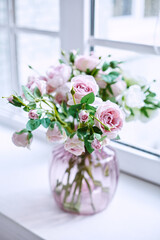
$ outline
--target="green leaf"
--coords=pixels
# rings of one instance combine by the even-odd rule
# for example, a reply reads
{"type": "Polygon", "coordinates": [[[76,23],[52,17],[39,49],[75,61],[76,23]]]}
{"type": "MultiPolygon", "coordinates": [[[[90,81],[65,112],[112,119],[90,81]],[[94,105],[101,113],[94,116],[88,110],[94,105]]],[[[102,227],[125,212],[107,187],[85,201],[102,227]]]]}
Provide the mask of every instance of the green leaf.
{"type": "Polygon", "coordinates": [[[95,68],[94,68],[91,73],[91,74],[94,78],[98,73],[100,70],[101,69],[95,68]]]}
{"type": "Polygon", "coordinates": [[[102,135],[103,134],[101,130],[101,128],[100,130],[97,126],[93,126],[93,128],[94,132],[99,134],[102,135]]]}
{"type": "Polygon", "coordinates": [[[89,110],[89,113],[93,115],[95,114],[96,110],[96,108],[90,105],[86,104],[85,107],[86,110],[89,110]]]}
{"type": "Polygon", "coordinates": [[[30,110],[30,108],[25,106],[23,109],[24,111],[29,112],[30,110]]]}
{"type": "Polygon", "coordinates": [[[41,97],[41,93],[38,87],[35,87],[34,91],[34,95],[36,98],[40,98],[41,97]]]}
{"type": "Polygon", "coordinates": [[[20,135],[20,134],[28,132],[28,130],[27,129],[23,129],[20,131],[15,133],[18,135],[20,135]]]}
{"type": "Polygon", "coordinates": [[[87,134],[88,126],[80,128],[77,130],[77,134],[81,134],[79,135],[84,136],[87,134]]]}
{"type": "Polygon", "coordinates": [[[41,124],[41,120],[39,119],[31,119],[27,122],[26,127],[28,131],[32,131],[38,128],[41,124]]]}
{"type": "Polygon", "coordinates": [[[106,83],[113,84],[116,82],[114,80],[121,74],[117,72],[112,71],[114,72],[111,72],[107,75],[102,75],[102,78],[106,83]]]}
{"type": "Polygon", "coordinates": [[[36,109],[36,103],[34,102],[30,102],[27,106],[31,109],[36,109]]]}
{"type": "Polygon", "coordinates": [[[107,85],[107,91],[108,89],[109,93],[113,95],[113,92],[110,84],[107,85]]]}
{"type": "Polygon", "coordinates": [[[116,103],[116,98],[114,97],[110,97],[109,100],[114,103],[116,103]]]}
{"type": "Polygon", "coordinates": [[[29,101],[32,101],[30,102],[34,101],[35,98],[31,91],[25,86],[22,86],[22,89],[26,99],[29,101]]]}
{"type": "Polygon", "coordinates": [[[110,63],[110,67],[114,69],[118,67],[119,62],[115,61],[111,61],[110,63]]]}
{"type": "Polygon", "coordinates": [[[131,116],[135,116],[134,112],[132,108],[129,108],[131,115],[131,116]]]}
{"type": "Polygon", "coordinates": [[[87,135],[84,139],[85,146],[88,152],[91,153],[95,150],[92,148],[90,141],[89,143],[90,138],[89,140],[89,135],[87,135]]]}
{"type": "Polygon", "coordinates": [[[104,62],[102,66],[102,71],[105,71],[109,68],[109,64],[106,62],[104,62]]]}
{"type": "Polygon", "coordinates": [[[52,129],[54,128],[55,122],[56,121],[53,121],[51,122],[49,127],[52,129]]]}
{"type": "Polygon", "coordinates": [[[68,111],[70,115],[74,117],[75,119],[77,116],[80,109],[81,111],[82,105],[83,104],[75,104],[77,105],[72,105],[69,109],[68,111]]]}
{"type": "Polygon", "coordinates": [[[150,98],[151,97],[152,98],[156,96],[156,93],[150,91],[148,95],[147,94],[147,99],[149,97],[150,98]]]}
{"type": "Polygon", "coordinates": [[[59,63],[62,64],[65,62],[61,59],[59,59],[59,63]]]}
{"type": "Polygon", "coordinates": [[[81,104],[85,103],[88,104],[92,104],[95,100],[95,96],[93,92],[90,93],[84,96],[81,100],[81,104]]]}
{"type": "Polygon", "coordinates": [[[64,102],[62,102],[61,107],[62,107],[62,111],[67,115],[68,114],[67,107],[66,103],[64,102]]]}
{"type": "Polygon", "coordinates": [[[42,118],[41,121],[42,126],[46,128],[48,128],[50,124],[50,122],[51,122],[49,118],[42,118]]]}
{"type": "Polygon", "coordinates": [[[149,118],[149,115],[147,111],[146,107],[142,107],[140,110],[142,114],[148,118],[149,118]]]}
{"type": "Polygon", "coordinates": [[[75,59],[75,57],[73,53],[71,52],[69,56],[69,59],[71,63],[74,63],[75,59]]]}
{"type": "Polygon", "coordinates": [[[72,139],[76,133],[75,131],[74,133],[70,134],[70,138],[72,139]]]}
{"type": "Polygon", "coordinates": [[[106,134],[105,136],[101,137],[100,141],[99,139],[100,142],[104,140],[106,138],[107,138],[106,134]]]}
{"type": "Polygon", "coordinates": [[[90,75],[91,73],[90,69],[88,68],[87,67],[86,74],[90,75]]]}

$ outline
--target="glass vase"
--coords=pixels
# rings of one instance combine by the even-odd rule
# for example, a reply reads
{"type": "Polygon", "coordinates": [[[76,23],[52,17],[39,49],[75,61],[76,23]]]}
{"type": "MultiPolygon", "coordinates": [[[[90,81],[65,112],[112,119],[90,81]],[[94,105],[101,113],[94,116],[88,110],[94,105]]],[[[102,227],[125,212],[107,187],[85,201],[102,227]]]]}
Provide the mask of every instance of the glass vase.
{"type": "Polygon", "coordinates": [[[76,156],[66,151],[65,150],[62,144],[52,151],[52,160],[50,165],[49,174],[50,184],[52,193],[55,200],[59,207],[63,210],[67,212],[72,213],[83,215],[89,215],[97,213],[105,209],[111,201],[114,195],[117,186],[119,175],[119,171],[118,164],[115,152],[111,147],[103,147],[103,149],[95,151],[91,154],[85,153],[80,156],[76,156]]]}

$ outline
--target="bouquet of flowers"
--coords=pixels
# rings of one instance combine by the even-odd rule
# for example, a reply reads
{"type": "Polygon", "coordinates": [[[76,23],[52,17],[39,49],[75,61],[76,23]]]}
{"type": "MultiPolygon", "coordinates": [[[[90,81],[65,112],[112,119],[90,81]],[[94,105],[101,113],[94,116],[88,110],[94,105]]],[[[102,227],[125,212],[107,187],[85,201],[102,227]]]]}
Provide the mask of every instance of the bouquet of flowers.
{"type": "MultiPolygon", "coordinates": [[[[110,60],[110,56],[105,60],[96,56],[92,52],[89,56],[79,55],[78,51],[73,50],[67,55],[62,51],[63,60],[60,58],[58,66],[50,66],[44,76],[36,75],[28,77],[28,81],[26,85],[21,87],[23,92],[20,97],[17,93],[12,95],[7,99],[9,103],[16,107],[21,107],[28,115],[29,119],[24,129],[13,134],[12,139],[14,144],[21,147],[29,147],[32,141],[33,135],[33,131],[42,126],[47,129],[46,132],[47,139],[51,142],[59,142],[63,144],[61,148],[62,156],[68,159],[68,165],[65,170],[63,175],[68,174],[67,182],[64,184],[62,179],[57,181],[54,191],[58,193],[63,203],[63,208],[73,210],[78,209],[79,199],[83,186],[84,181],[91,196],[92,194],[92,186],[99,186],[105,192],[104,187],[101,182],[94,179],[92,172],[92,160],[90,156],[95,152],[100,160],[104,154],[103,146],[108,145],[110,139],[119,139],[119,132],[122,128],[124,119],[128,120],[143,115],[146,119],[160,107],[160,103],[156,98],[156,94],[150,90],[149,86],[144,84],[143,81],[139,81],[125,75],[120,66],[122,62],[110,60]],[[73,179],[70,180],[71,170],[75,165],[79,167],[73,179]],[[87,178],[88,175],[92,179],[92,184],[87,178]],[[74,197],[72,195],[72,202],[69,195],[74,192],[74,197]],[[77,200],[74,199],[77,193],[77,200]]],[[[105,175],[108,176],[106,172],[108,168],[105,164],[105,175]]]]}

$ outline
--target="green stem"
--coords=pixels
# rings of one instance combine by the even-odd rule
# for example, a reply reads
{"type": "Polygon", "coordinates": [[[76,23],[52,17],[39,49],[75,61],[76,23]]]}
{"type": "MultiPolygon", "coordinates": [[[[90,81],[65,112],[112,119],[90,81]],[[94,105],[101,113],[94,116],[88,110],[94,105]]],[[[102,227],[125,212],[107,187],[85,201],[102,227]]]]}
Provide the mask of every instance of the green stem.
{"type": "Polygon", "coordinates": [[[94,211],[95,211],[95,208],[93,203],[92,194],[91,188],[88,181],[86,177],[84,177],[84,179],[86,183],[89,190],[91,201],[91,205],[94,211]]]}
{"type": "Polygon", "coordinates": [[[110,128],[100,121],[98,118],[93,116],[92,118],[98,121],[101,125],[105,127],[105,129],[108,129],[106,130],[110,131],[110,128]]]}
{"type": "Polygon", "coordinates": [[[63,126],[65,128],[69,131],[68,132],[72,133],[72,131],[68,126],[60,117],[56,108],[55,104],[53,102],[49,101],[49,103],[44,99],[42,99],[42,103],[43,102],[47,105],[52,109],[54,109],[55,116],[56,118],[63,126]],[[53,107],[49,104],[50,102],[53,106],[53,107]]]}

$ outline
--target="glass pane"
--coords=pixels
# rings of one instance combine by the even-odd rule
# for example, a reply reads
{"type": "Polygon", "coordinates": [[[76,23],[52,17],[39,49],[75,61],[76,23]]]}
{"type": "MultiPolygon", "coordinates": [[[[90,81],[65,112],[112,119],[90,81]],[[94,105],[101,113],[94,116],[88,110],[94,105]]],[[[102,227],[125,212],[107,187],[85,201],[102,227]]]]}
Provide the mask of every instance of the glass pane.
{"type": "Polygon", "coordinates": [[[0,0],[0,24],[3,25],[7,24],[7,1],[5,0],[0,0]]]}
{"type": "MultiPolygon", "coordinates": [[[[136,78],[138,77],[142,77],[146,78],[148,82],[150,82],[155,79],[158,80],[152,84],[152,89],[157,95],[157,99],[160,99],[160,70],[159,68],[160,56],[143,55],[127,51],[111,49],[102,47],[95,47],[95,51],[97,55],[106,56],[110,53],[112,55],[111,59],[123,61],[122,68],[126,73],[136,78]]],[[[123,142],[125,142],[131,145],[140,147],[140,148],[149,150],[154,152],[158,152],[160,155],[160,139],[159,135],[160,131],[160,110],[158,110],[156,115],[153,118],[146,122],[138,120],[134,120],[129,122],[126,122],[120,134],[121,140],[123,142]]]]}
{"type": "Polygon", "coordinates": [[[58,31],[59,29],[59,0],[22,0],[16,0],[16,21],[18,25],[18,26],[25,27],[41,29],[54,31],[58,31]]]}
{"type": "Polygon", "coordinates": [[[107,0],[109,1],[103,0],[95,0],[95,37],[103,38],[111,40],[122,41],[139,43],[151,45],[156,44],[160,45],[160,41],[159,32],[160,22],[158,16],[160,8],[160,0],[107,0]]]}
{"type": "Polygon", "coordinates": [[[18,37],[17,41],[18,55],[19,78],[21,84],[25,84],[27,80],[27,76],[30,75],[34,74],[33,70],[28,69],[28,65],[30,65],[35,69],[41,74],[43,75],[48,67],[53,64],[57,61],[60,51],[60,43],[58,38],[55,38],[47,36],[35,34],[19,34],[18,37]]]}
{"type": "MultiPolygon", "coordinates": [[[[0,96],[5,96],[7,96],[9,94],[10,90],[11,82],[10,83],[11,78],[10,73],[10,63],[9,46],[9,39],[7,31],[3,30],[0,30],[0,87],[0,96]]],[[[0,98],[0,103],[2,99],[0,98]]],[[[3,101],[4,103],[4,100],[3,101]]]]}

